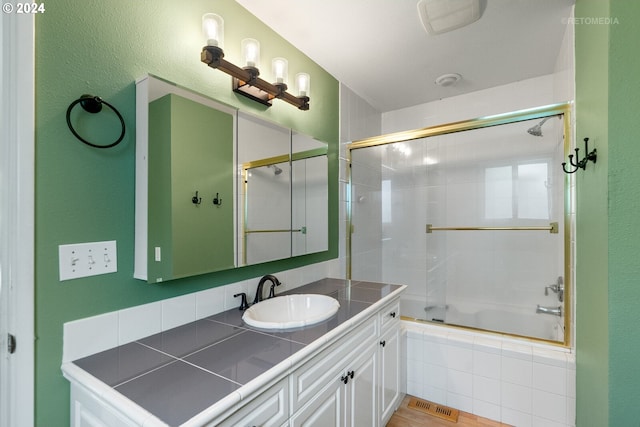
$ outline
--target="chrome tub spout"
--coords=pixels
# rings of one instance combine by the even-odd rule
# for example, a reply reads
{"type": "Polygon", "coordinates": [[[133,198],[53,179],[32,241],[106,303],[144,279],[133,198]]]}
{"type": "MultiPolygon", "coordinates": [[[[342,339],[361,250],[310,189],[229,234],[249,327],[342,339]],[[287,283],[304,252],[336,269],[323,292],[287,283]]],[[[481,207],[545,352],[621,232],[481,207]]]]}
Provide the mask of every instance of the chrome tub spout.
{"type": "Polygon", "coordinates": [[[548,307],[537,305],[536,312],[536,313],[541,314],[547,314],[559,316],[561,317],[562,315],[562,306],[554,307],[548,307]]]}

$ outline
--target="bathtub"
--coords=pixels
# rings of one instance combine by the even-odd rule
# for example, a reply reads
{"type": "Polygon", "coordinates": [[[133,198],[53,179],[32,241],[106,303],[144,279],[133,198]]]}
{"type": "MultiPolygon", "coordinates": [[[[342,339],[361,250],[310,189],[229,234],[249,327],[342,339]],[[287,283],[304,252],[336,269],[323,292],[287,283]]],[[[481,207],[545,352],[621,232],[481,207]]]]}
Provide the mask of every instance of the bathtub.
{"type": "Polygon", "coordinates": [[[429,321],[490,331],[553,341],[564,342],[564,317],[535,313],[535,305],[531,308],[501,307],[477,304],[453,303],[445,305],[433,305],[425,307],[425,302],[410,298],[402,298],[401,303],[401,312],[404,317],[420,320],[429,321]]]}
{"type": "MultiPolygon", "coordinates": [[[[481,331],[443,326],[435,322],[408,321],[403,317],[402,324],[406,342],[405,350],[406,370],[405,384],[407,393],[420,398],[514,426],[538,426],[575,427],[575,357],[570,348],[539,341],[506,335],[489,334],[481,331]]],[[[487,313],[477,313],[479,318],[492,318],[496,313],[487,313]]]]}

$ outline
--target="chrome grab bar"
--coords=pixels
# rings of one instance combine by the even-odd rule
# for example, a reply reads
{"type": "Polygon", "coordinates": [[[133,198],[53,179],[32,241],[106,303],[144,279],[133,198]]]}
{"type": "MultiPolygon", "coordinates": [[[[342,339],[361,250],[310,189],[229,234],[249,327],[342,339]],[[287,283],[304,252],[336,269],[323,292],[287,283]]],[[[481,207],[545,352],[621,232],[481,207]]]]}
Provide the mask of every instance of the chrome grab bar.
{"type": "Polygon", "coordinates": [[[248,229],[244,231],[245,234],[260,233],[272,233],[293,232],[302,232],[306,231],[306,227],[304,227],[300,229],[254,229],[250,230],[248,229]]]}

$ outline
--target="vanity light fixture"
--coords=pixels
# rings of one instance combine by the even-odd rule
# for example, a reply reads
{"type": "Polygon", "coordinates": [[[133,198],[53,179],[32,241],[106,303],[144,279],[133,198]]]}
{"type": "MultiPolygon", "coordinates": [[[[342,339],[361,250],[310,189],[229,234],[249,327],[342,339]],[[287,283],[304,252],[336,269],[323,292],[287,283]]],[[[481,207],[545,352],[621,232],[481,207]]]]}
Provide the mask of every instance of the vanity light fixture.
{"type": "Polygon", "coordinates": [[[202,26],[206,44],[201,51],[201,61],[210,67],[218,69],[232,76],[233,91],[270,107],[274,98],[281,99],[305,111],[309,109],[309,102],[310,76],[305,73],[296,74],[297,97],[287,91],[288,63],[285,58],[274,58],[272,62],[272,70],[275,80],[274,84],[259,78],[260,73],[258,67],[260,60],[260,43],[254,39],[244,39],[241,43],[244,66],[240,67],[224,59],[223,43],[224,33],[224,21],[218,14],[208,13],[202,17],[202,26]]]}

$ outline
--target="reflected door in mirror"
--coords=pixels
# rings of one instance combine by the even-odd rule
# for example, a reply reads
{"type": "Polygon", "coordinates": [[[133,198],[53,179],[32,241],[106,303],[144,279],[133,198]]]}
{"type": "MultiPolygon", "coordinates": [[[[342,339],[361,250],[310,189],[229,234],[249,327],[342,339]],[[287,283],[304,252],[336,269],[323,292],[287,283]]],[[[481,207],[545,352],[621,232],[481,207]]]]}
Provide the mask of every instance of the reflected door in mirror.
{"type": "Polygon", "coordinates": [[[324,251],[328,249],[328,198],[327,155],[323,154],[306,158],[292,159],[292,219],[293,223],[292,246],[292,252],[294,256],[324,251]]]}
{"type": "Polygon", "coordinates": [[[243,216],[240,221],[239,238],[243,265],[248,265],[282,259],[291,257],[291,213],[290,166],[291,130],[240,112],[238,116],[238,161],[241,165],[243,184],[238,187],[243,189],[240,211],[243,216]]]}
{"type": "Polygon", "coordinates": [[[153,282],[234,268],[233,155],[234,145],[233,116],[174,94],[169,94],[149,103],[149,208],[148,281],[153,282]]]}

